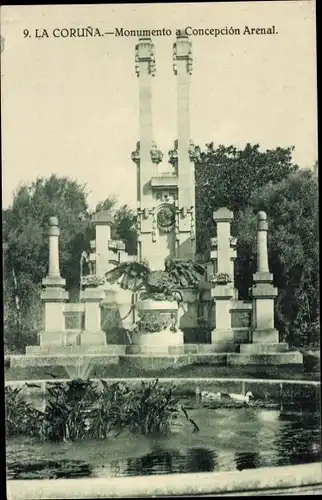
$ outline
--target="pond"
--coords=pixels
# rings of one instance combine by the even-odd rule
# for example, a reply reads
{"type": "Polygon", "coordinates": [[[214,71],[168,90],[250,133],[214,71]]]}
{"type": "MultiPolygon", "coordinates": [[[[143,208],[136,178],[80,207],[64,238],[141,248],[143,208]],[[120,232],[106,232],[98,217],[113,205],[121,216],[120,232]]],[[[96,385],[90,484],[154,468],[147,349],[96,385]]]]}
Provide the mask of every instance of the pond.
{"type": "Polygon", "coordinates": [[[109,477],[239,470],[251,468],[300,464],[313,462],[321,460],[321,437],[319,413],[310,413],[292,409],[285,410],[244,407],[232,409],[228,408],[211,409],[191,404],[189,414],[201,429],[196,433],[179,420],[168,436],[144,436],[125,432],[116,437],[104,440],[51,443],[20,437],[7,439],[7,479],[35,479],[85,477],[109,477]]]}

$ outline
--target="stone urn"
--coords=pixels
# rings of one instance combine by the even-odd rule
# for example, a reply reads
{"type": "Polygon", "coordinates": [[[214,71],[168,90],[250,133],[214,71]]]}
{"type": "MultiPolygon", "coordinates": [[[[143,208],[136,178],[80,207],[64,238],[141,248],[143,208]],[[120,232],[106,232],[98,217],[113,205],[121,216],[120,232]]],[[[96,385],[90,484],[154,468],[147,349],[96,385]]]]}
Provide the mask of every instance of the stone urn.
{"type": "Polygon", "coordinates": [[[110,284],[105,284],[104,290],[105,294],[105,298],[103,300],[103,306],[108,308],[117,310],[120,318],[120,322],[123,328],[129,330],[132,328],[134,320],[134,315],[132,311],[130,311],[132,305],[133,295],[131,291],[122,289],[117,283],[112,285],[110,284]]]}
{"type": "Polygon", "coordinates": [[[149,299],[139,300],[137,304],[137,322],[138,328],[132,332],[132,337],[133,345],[139,347],[131,350],[141,354],[169,354],[169,346],[183,345],[184,341],[183,332],[179,329],[177,324],[178,320],[178,301],[160,300],[149,299]]]}

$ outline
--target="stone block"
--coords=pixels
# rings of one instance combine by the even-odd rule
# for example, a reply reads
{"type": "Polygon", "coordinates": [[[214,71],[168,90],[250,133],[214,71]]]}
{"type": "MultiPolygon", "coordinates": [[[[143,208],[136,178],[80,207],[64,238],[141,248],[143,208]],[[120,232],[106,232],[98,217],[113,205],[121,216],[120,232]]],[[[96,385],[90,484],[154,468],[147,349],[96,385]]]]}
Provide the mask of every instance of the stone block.
{"type": "Polygon", "coordinates": [[[272,283],[273,279],[273,274],[272,274],[268,272],[255,272],[257,273],[253,274],[253,281],[256,283],[272,283]]]}
{"type": "MultiPolygon", "coordinates": [[[[26,355],[41,354],[41,347],[38,345],[35,345],[31,346],[26,346],[26,355]]],[[[42,348],[45,349],[46,349],[46,352],[48,348],[42,348]]]]}
{"type": "Polygon", "coordinates": [[[95,346],[97,350],[97,346],[106,346],[106,337],[105,332],[101,331],[93,331],[95,332],[88,331],[84,331],[81,333],[80,342],[81,346],[95,346]]]}
{"type": "Polygon", "coordinates": [[[271,299],[275,299],[278,293],[277,288],[276,288],[271,284],[270,283],[258,282],[252,289],[252,296],[255,298],[271,299]]]}
{"type": "MultiPolygon", "coordinates": [[[[52,279],[53,278],[46,278],[46,280],[43,280],[43,284],[45,283],[46,287],[41,293],[41,299],[46,302],[65,302],[68,300],[69,296],[68,292],[65,291],[64,288],[56,286],[57,287],[53,286],[52,279]]],[[[57,279],[61,280],[61,277],[57,279]]]]}
{"type": "Polygon", "coordinates": [[[214,329],[212,332],[212,343],[221,343],[219,342],[229,343],[234,342],[235,335],[234,330],[230,329],[225,330],[223,329],[214,329]]]}
{"type": "Polygon", "coordinates": [[[235,328],[237,329],[233,329],[234,333],[234,343],[239,344],[246,343],[250,343],[251,341],[251,337],[249,328],[235,328]]]}
{"type": "Polygon", "coordinates": [[[252,332],[252,341],[254,344],[257,343],[265,343],[274,344],[279,343],[279,332],[275,329],[257,329],[252,332]]]}
{"type": "Polygon", "coordinates": [[[232,299],[234,296],[234,288],[232,284],[228,285],[222,284],[223,285],[217,284],[211,290],[211,297],[221,300],[228,299],[232,299]]]}
{"type": "Polygon", "coordinates": [[[101,302],[105,297],[105,292],[101,288],[95,287],[97,288],[86,288],[86,289],[82,291],[81,298],[82,302],[101,302]]]}
{"type": "Polygon", "coordinates": [[[140,353],[145,354],[169,354],[169,346],[183,346],[184,342],[183,331],[172,332],[168,329],[160,332],[146,333],[132,333],[133,343],[140,346],[140,353]]]}
{"type": "Polygon", "coordinates": [[[254,343],[252,344],[244,344],[240,345],[240,353],[243,354],[263,354],[270,353],[287,352],[288,350],[288,344],[286,343],[254,343]]]}
{"type": "Polygon", "coordinates": [[[80,345],[80,339],[81,331],[71,330],[67,330],[64,332],[65,342],[66,346],[76,346],[80,345]]]}
{"type": "Polygon", "coordinates": [[[234,216],[232,211],[231,211],[226,207],[222,207],[215,211],[213,213],[213,218],[215,222],[230,222],[233,220],[234,216]]]}
{"type": "Polygon", "coordinates": [[[59,331],[44,331],[40,333],[40,346],[43,347],[47,347],[52,345],[56,345],[60,346],[64,345],[65,336],[65,332],[63,330],[59,331]]]}
{"type": "Polygon", "coordinates": [[[265,365],[301,365],[303,362],[303,355],[299,352],[284,352],[286,353],[252,354],[247,354],[227,353],[227,365],[230,366],[265,365]]]}
{"type": "Polygon", "coordinates": [[[112,344],[108,344],[104,346],[98,345],[82,345],[84,346],[77,345],[69,346],[65,345],[49,346],[26,346],[26,355],[76,355],[80,356],[86,354],[114,354],[116,355],[125,353],[126,345],[112,344]]]}
{"type": "Polygon", "coordinates": [[[186,364],[205,365],[209,365],[222,366],[226,365],[226,357],[227,355],[223,353],[211,353],[207,354],[193,354],[189,355],[189,363],[186,364]]]}
{"type": "Polygon", "coordinates": [[[191,345],[192,349],[190,351],[186,348],[191,346],[179,345],[175,345],[173,346],[168,346],[168,353],[171,355],[181,355],[186,354],[189,352],[197,352],[196,347],[195,345],[191,345]]]}
{"type": "Polygon", "coordinates": [[[81,355],[77,354],[63,355],[46,354],[42,355],[17,355],[11,357],[11,368],[18,367],[40,367],[63,366],[76,366],[81,367],[90,364],[88,363],[103,364],[118,364],[119,359],[119,355],[99,354],[91,354],[81,355]]]}

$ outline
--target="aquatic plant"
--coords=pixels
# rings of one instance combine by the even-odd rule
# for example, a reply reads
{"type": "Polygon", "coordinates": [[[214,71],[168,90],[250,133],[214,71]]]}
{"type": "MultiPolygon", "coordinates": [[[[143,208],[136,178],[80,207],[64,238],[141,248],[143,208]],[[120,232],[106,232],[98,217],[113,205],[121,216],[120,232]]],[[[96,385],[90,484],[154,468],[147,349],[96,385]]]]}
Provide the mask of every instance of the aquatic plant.
{"type": "Polygon", "coordinates": [[[147,384],[142,382],[140,387],[131,389],[125,384],[121,382],[109,385],[101,379],[102,389],[98,389],[91,380],[82,380],[78,379],[65,382],[53,382],[48,389],[46,408],[44,412],[37,411],[27,404],[17,389],[6,389],[6,412],[7,436],[21,434],[55,441],[89,439],[107,439],[114,430],[118,436],[124,429],[134,433],[148,434],[165,433],[170,432],[173,419],[181,412],[193,427],[194,431],[199,430],[198,427],[173,395],[174,387],[165,387],[160,384],[158,379],[147,384]]]}
{"type": "Polygon", "coordinates": [[[22,389],[23,388],[17,388],[5,387],[5,421],[6,437],[11,437],[15,435],[25,435],[31,437],[35,437],[39,438],[43,437],[44,421],[42,412],[34,408],[26,402],[25,398],[20,394],[22,389]]]}
{"type": "Polygon", "coordinates": [[[88,413],[88,437],[95,439],[104,439],[108,437],[113,430],[117,429],[118,434],[125,428],[126,418],[127,400],[132,391],[130,391],[126,385],[120,382],[109,385],[103,380],[101,381],[103,387],[102,391],[98,393],[98,396],[93,406],[88,413]]]}
{"type": "Polygon", "coordinates": [[[133,391],[128,399],[126,410],[126,425],[132,432],[144,434],[165,433],[170,431],[172,418],[173,416],[178,414],[180,410],[178,402],[173,396],[173,391],[174,387],[167,388],[159,384],[159,380],[158,379],[148,384],[141,382],[141,386],[139,390],[133,391]]]}
{"type": "Polygon", "coordinates": [[[89,406],[94,403],[97,396],[94,385],[91,380],[85,380],[77,379],[63,383],[52,383],[48,390],[48,395],[44,418],[45,435],[47,439],[54,440],[62,440],[67,439],[74,440],[86,438],[87,429],[86,420],[88,412],[89,406]]]}

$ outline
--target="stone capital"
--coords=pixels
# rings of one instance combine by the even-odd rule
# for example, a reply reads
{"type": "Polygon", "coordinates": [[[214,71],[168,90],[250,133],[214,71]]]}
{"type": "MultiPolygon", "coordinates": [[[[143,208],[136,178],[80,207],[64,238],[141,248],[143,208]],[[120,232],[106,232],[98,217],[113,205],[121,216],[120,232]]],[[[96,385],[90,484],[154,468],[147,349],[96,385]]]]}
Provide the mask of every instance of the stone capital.
{"type": "Polygon", "coordinates": [[[256,300],[256,298],[265,299],[275,299],[278,293],[278,290],[272,284],[268,283],[258,283],[257,285],[252,288],[252,295],[256,300]]]}
{"type": "Polygon", "coordinates": [[[45,302],[66,302],[69,298],[69,294],[63,288],[59,287],[49,287],[42,291],[41,295],[41,299],[45,302]]]}
{"type": "Polygon", "coordinates": [[[141,37],[138,43],[135,48],[135,71],[138,77],[140,76],[140,63],[148,63],[148,72],[151,76],[155,76],[155,58],[154,45],[151,38],[147,37],[141,37]]]}
{"type": "Polygon", "coordinates": [[[273,279],[273,274],[272,274],[268,272],[256,272],[253,276],[253,281],[256,283],[272,283],[273,279]]]}
{"type": "Polygon", "coordinates": [[[58,236],[60,235],[60,231],[58,225],[58,218],[53,216],[49,218],[49,224],[48,235],[51,236],[58,236]]]}
{"type": "Polygon", "coordinates": [[[233,212],[228,209],[229,208],[223,207],[213,212],[213,218],[215,222],[230,222],[233,220],[234,216],[233,217],[233,212]]]}
{"type": "Polygon", "coordinates": [[[112,226],[114,223],[114,218],[110,212],[111,211],[106,210],[102,210],[95,213],[92,217],[92,222],[96,225],[107,225],[112,226]]]}
{"type": "Polygon", "coordinates": [[[88,288],[83,291],[82,292],[81,297],[81,301],[84,302],[100,302],[104,299],[105,295],[105,291],[99,288],[88,288]]]}
{"type": "Polygon", "coordinates": [[[233,286],[228,286],[225,284],[217,284],[212,288],[211,293],[212,297],[218,299],[216,300],[226,299],[230,299],[234,297],[234,290],[233,286]]]}
{"type": "Polygon", "coordinates": [[[46,276],[42,281],[42,286],[48,288],[65,288],[66,280],[60,276],[46,276]]]}

